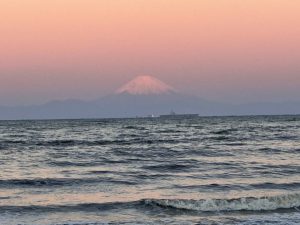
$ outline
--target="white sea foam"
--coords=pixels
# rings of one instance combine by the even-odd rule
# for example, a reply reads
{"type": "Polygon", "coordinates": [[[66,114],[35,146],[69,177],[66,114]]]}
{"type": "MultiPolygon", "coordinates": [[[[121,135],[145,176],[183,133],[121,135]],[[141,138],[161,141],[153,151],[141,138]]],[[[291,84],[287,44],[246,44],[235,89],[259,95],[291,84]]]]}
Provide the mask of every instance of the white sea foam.
{"type": "Polygon", "coordinates": [[[164,207],[170,207],[179,209],[194,210],[207,212],[220,211],[239,211],[243,210],[252,211],[261,211],[283,209],[290,209],[300,207],[300,193],[293,193],[295,194],[290,194],[274,196],[257,198],[252,197],[248,197],[235,199],[218,199],[196,200],[178,200],[156,199],[149,199],[145,200],[145,204],[153,204],[158,205],[164,207]]]}

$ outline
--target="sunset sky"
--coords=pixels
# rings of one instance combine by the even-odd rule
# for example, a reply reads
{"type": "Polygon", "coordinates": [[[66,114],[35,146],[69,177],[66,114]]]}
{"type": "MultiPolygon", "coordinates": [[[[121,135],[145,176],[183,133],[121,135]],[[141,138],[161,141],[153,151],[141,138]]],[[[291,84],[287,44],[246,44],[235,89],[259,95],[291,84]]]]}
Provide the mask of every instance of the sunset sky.
{"type": "Polygon", "coordinates": [[[292,0],[114,0],[0,0],[0,105],[39,104],[50,100],[71,98],[92,99],[111,93],[124,83],[138,75],[147,74],[154,76],[184,92],[196,95],[207,99],[233,103],[265,101],[300,101],[300,1],[292,0]]]}

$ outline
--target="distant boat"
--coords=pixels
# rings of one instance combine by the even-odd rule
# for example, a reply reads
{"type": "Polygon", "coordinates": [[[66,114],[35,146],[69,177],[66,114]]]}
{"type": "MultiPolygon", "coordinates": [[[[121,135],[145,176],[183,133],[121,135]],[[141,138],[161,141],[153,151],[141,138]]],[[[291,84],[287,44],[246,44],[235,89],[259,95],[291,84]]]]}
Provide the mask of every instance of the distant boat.
{"type": "Polygon", "coordinates": [[[173,111],[172,110],[170,114],[162,115],[158,116],[161,118],[194,118],[199,117],[199,114],[178,114],[173,111]]]}

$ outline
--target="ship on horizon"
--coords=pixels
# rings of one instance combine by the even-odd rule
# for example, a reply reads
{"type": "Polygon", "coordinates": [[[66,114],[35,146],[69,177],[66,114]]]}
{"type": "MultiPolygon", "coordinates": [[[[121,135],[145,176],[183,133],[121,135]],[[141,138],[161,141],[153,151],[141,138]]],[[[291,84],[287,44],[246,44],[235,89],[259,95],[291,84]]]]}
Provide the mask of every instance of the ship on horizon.
{"type": "Polygon", "coordinates": [[[161,118],[173,118],[171,119],[176,118],[195,118],[199,117],[199,114],[179,114],[175,113],[173,110],[169,113],[171,114],[166,114],[158,116],[161,118]]]}

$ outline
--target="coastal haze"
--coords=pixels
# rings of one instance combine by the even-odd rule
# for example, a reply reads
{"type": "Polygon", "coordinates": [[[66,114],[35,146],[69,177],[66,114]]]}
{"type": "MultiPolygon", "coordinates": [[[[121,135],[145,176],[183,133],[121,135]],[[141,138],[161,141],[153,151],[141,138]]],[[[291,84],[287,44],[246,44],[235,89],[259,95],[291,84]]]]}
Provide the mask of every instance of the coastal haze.
{"type": "Polygon", "coordinates": [[[161,81],[154,77],[147,75],[139,76],[120,87],[114,93],[99,99],[88,101],[77,100],[53,101],[43,105],[14,107],[0,107],[0,119],[69,119],[92,118],[150,117],[155,117],[172,112],[187,114],[198,114],[202,116],[246,115],[263,115],[300,114],[300,103],[280,103],[241,104],[237,105],[233,104],[227,104],[209,101],[194,96],[181,93],[173,87],[161,81]]]}

